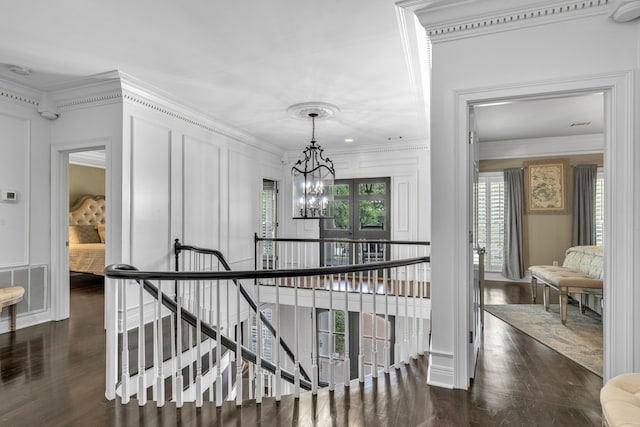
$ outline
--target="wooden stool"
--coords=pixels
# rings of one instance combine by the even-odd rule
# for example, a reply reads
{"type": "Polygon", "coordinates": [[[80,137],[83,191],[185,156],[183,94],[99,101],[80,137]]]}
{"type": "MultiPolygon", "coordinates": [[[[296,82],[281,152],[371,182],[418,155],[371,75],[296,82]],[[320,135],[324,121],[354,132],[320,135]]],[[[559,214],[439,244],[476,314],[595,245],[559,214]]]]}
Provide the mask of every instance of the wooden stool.
{"type": "Polygon", "coordinates": [[[19,286],[10,286],[8,287],[0,288],[0,314],[4,307],[10,306],[11,323],[10,330],[15,332],[16,328],[16,321],[17,311],[16,306],[23,298],[25,291],[23,287],[19,286]]]}

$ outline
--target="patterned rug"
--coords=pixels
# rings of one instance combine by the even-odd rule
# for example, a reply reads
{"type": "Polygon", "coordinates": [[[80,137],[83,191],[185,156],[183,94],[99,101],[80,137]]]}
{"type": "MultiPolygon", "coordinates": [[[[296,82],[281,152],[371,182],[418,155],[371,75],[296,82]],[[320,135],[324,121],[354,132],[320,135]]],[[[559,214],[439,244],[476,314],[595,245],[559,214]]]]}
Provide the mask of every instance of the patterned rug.
{"type": "Polygon", "coordinates": [[[603,330],[600,316],[588,310],[583,316],[578,307],[569,304],[566,325],[562,325],[560,318],[560,309],[558,304],[551,304],[549,312],[546,312],[541,304],[509,304],[505,305],[485,305],[485,310],[528,335],[602,377],[603,363],[603,330]]]}

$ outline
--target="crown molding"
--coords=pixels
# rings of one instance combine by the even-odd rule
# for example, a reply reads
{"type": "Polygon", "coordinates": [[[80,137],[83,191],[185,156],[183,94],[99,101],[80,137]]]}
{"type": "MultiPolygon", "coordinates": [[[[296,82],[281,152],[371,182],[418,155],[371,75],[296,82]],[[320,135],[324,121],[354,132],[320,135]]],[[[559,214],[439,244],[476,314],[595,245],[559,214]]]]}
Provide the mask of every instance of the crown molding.
{"type": "Polygon", "coordinates": [[[598,15],[610,15],[615,7],[619,0],[558,0],[554,1],[522,0],[514,7],[512,2],[506,2],[499,0],[463,0],[451,2],[443,0],[426,0],[420,9],[419,0],[413,0],[410,5],[427,31],[430,40],[435,43],[528,27],[598,15]]]}
{"type": "Polygon", "coordinates": [[[0,79],[0,100],[22,105],[25,106],[33,106],[37,107],[42,94],[38,91],[27,87],[4,79],[0,79]]]}
{"type": "MultiPolygon", "coordinates": [[[[344,156],[360,154],[391,153],[425,151],[430,151],[430,147],[428,143],[414,142],[416,143],[399,144],[386,144],[353,146],[348,148],[328,148],[327,151],[329,156],[344,156]]],[[[288,164],[293,159],[297,159],[300,155],[300,151],[294,151],[290,150],[285,153],[285,157],[284,164],[288,164]]]]}

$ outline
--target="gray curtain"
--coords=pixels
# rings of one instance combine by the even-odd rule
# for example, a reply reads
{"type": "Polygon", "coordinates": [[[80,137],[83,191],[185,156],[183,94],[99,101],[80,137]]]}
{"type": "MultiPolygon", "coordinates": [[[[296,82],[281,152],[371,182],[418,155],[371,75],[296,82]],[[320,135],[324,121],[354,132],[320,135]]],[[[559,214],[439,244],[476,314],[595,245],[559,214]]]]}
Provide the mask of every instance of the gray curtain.
{"type": "Polygon", "coordinates": [[[573,201],[573,245],[594,245],[596,240],[595,233],[595,191],[597,175],[597,165],[577,165],[574,170],[573,201]]]}
{"type": "Polygon", "coordinates": [[[503,259],[503,266],[502,275],[507,278],[512,279],[519,279],[524,277],[525,272],[524,265],[523,242],[523,174],[522,169],[518,168],[504,169],[504,236],[503,259]]]}

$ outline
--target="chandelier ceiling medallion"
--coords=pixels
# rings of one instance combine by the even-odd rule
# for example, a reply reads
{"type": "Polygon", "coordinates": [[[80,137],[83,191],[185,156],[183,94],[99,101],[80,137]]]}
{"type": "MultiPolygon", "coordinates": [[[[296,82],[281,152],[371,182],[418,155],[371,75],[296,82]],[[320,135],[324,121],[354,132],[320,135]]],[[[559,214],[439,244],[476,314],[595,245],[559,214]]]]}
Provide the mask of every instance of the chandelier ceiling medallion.
{"type": "Polygon", "coordinates": [[[332,161],[324,155],[324,151],[315,139],[315,121],[325,119],[333,116],[339,109],[333,105],[324,103],[304,103],[294,105],[288,108],[287,112],[293,117],[311,119],[312,125],[312,135],[310,143],[303,151],[303,158],[297,161],[292,168],[292,209],[293,219],[329,218],[333,216],[333,196],[332,191],[335,178],[335,169],[332,161]]]}

